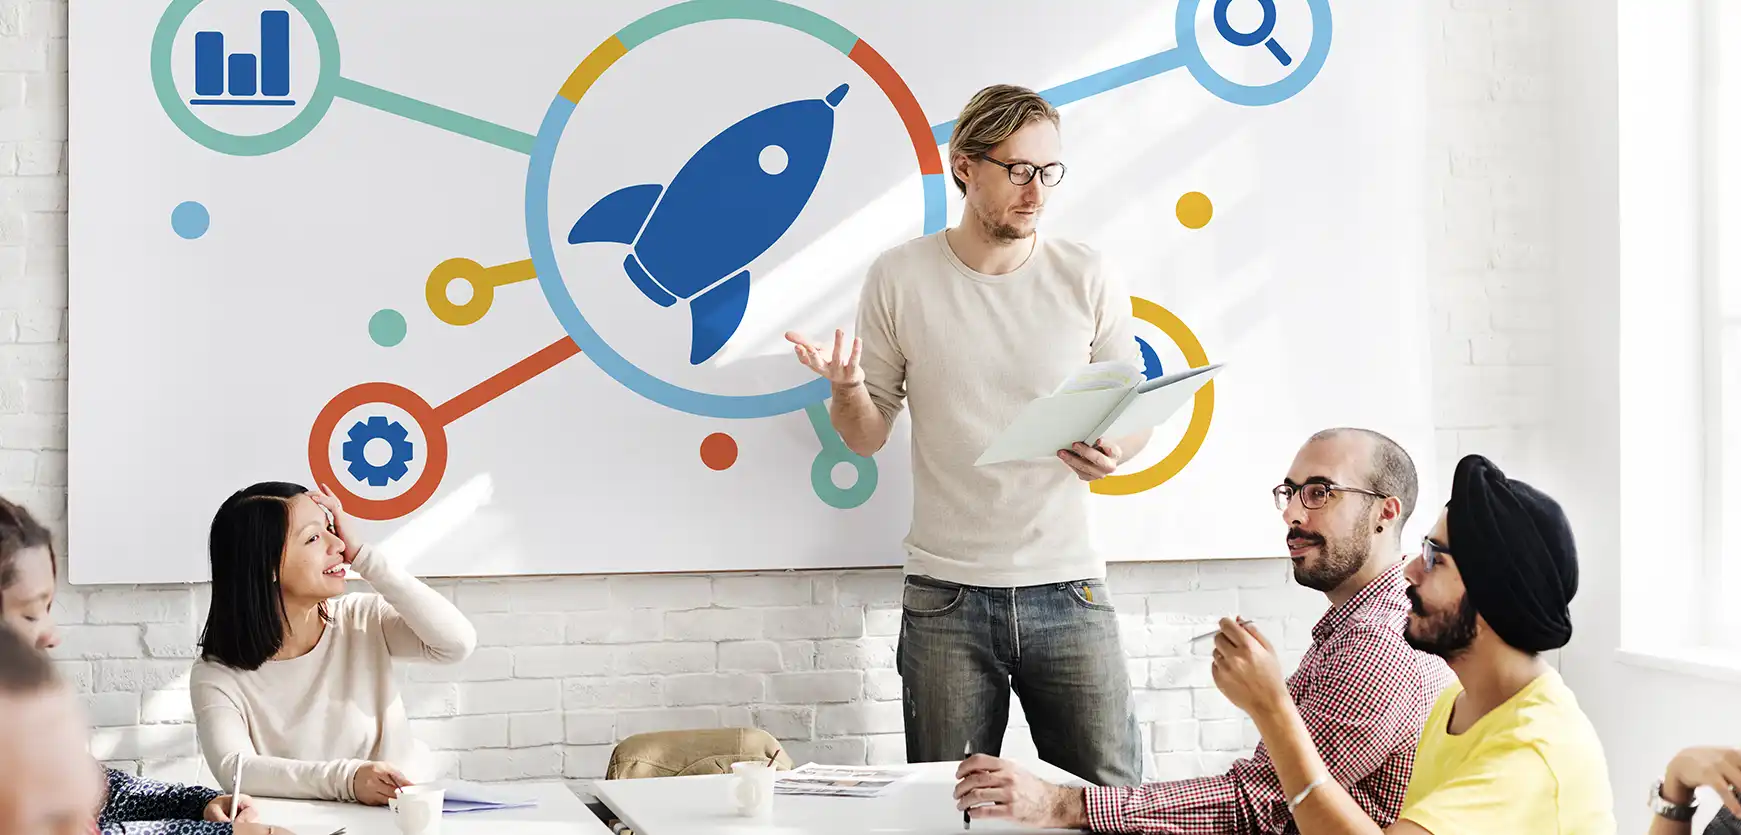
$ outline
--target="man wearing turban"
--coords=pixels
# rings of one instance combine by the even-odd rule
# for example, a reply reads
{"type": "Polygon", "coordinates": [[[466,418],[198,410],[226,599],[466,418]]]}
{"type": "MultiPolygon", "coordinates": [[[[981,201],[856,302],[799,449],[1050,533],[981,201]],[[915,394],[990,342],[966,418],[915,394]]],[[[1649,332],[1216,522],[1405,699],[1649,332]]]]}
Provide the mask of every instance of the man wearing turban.
{"type": "Polygon", "coordinates": [[[1483,833],[1614,833],[1616,828],[1604,754],[1594,731],[1570,690],[1538,653],[1564,646],[1573,635],[1568,606],[1578,586],[1576,551],[1569,524],[1558,503],[1532,486],[1507,477],[1488,459],[1471,454],[1458,463],[1449,504],[1406,572],[1411,610],[1405,635],[1412,647],[1445,658],[1459,681],[1443,693],[1426,720],[1399,820],[1382,831],[1332,779],[1284,687],[1273,646],[1254,627],[1224,618],[1214,654],[1213,677],[1221,692],[1253,718],[1270,752],[1302,835],[1377,833],[1456,835],[1483,833]]]}

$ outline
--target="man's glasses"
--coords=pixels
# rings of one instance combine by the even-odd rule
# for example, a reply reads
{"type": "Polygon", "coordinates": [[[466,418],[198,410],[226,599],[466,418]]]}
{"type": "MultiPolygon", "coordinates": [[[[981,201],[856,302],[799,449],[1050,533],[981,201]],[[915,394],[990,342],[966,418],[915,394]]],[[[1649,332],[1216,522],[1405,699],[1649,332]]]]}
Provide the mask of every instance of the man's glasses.
{"type": "Polygon", "coordinates": [[[1446,548],[1433,541],[1430,537],[1423,537],[1422,543],[1421,558],[1424,570],[1429,574],[1442,560],[1442,556],[1450,556],[1450,551],[1446,548]]]}
{"type": "Polygon", "coordinates": [[[1025,185],[1032,181],[1037,173],[1043,185],[1050,187],[1059,184],[1066,172],[1066,166],[1060,162],[1053,162],[1043,166],[1036,166],[1026,162],[1008,163],[980,154],[981,159],[1003,168],[1007,170],[1009,181],[1016,186],[1025,185]]]}
{"type": "Polygon", "coordinates": [[[1298,496],[1303,507],[1309,510],[1316,510],[1324,507],[1333,493],[1340,492],[1354,493],[1373,496],[1381,499],[1388,498],[1385,494],[1372,490],[1323,482],[1310,482],[1300,487],[1289,484],[1278,485],[1272,491],[1277,509],[1285,511],[1294,497],[1298,496]]]}

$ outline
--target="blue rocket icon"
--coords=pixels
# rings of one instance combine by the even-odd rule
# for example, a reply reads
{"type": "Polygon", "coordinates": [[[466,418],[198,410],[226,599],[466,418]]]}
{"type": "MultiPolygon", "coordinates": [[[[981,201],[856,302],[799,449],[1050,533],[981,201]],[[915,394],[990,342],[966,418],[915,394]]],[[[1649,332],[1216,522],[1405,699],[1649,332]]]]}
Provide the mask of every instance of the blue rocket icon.
{"type": "Polygon", "coordinates": [[[849,86],[843,83],[823,98],[788,101],[750,115],[717,134],[692,155],[667,186],[644,184],[627,186],[601,198],[578,219],[567,236],[568,243],[611,242],[631,245],[622,267],[640,292],[661,306],[671,307],[679,300],[688,300],[692,319],[691,365],[699,365],[717,353],[735,333],[746,312],[750,287],[749,264],[774,244],[796,220],[818,184],[831,147],[835,109],[845,97],[849,86]]]}

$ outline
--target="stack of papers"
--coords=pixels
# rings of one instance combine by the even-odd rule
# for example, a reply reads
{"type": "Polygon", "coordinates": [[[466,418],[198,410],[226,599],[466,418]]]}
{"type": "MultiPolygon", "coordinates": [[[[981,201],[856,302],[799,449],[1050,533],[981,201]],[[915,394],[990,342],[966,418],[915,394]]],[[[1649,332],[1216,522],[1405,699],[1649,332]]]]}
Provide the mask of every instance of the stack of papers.
{"type": "Polygon", "coordinates": [[[513,793],[511,789],[504,789],[461,781],[441,781],[430,785],[444,789],[443,813],[456,813],[530,807],[537,806],[537,801],[513,793]]]}
{"type": "Polygon", "coordinates": [[[861,766],[822,765],[810,763],[793,770],[781,773],[776,777],[775,790],[776,795],[794,795],[848,797],[875,797],[881,795],[890,787],[912,775],[910,770],[861,766]]]}

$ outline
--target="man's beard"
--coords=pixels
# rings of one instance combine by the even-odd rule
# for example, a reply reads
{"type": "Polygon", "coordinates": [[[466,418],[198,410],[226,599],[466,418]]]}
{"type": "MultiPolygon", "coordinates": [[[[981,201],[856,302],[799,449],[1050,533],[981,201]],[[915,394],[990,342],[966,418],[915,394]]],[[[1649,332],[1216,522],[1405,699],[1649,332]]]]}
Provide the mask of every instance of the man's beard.
{"type": "Polygon", "coordinates": [[[1418,651],[1435,655],[1447,661],[1455,660],[1469,649],[1475,637],[1477,612],[1466,592],[1455,611],[1428,615],[1415,588],[1411,587],[1405,591],[1414,614],[1405,630],[1404,636],[1409,645],[1418,651]]]}
{"type": "Polygon", "coordinates": [[[995,221],[982,211],[976,208],[973,213],[985,233],[994,240],[1003,243],[1008,243],[1027,239],[1032,234],[1031,230],[1025,232],[1013,225],[999,221],[995,221]]]}
{"type": "Polygon", "coordinates": [[[1288,538],[1290,546],[1297,544],[1318,545],[1318,552],[1315,564],[1310,558],[1300,558],[1293,567],[1295,581],[1301,585],[1322,592],[1328,592],[1337,588],[1360,571],[1370,555],[1370,541],[1363,537],[1328,539],[1321,535],[1296,529],[1290,532],[1288,538]]]}

